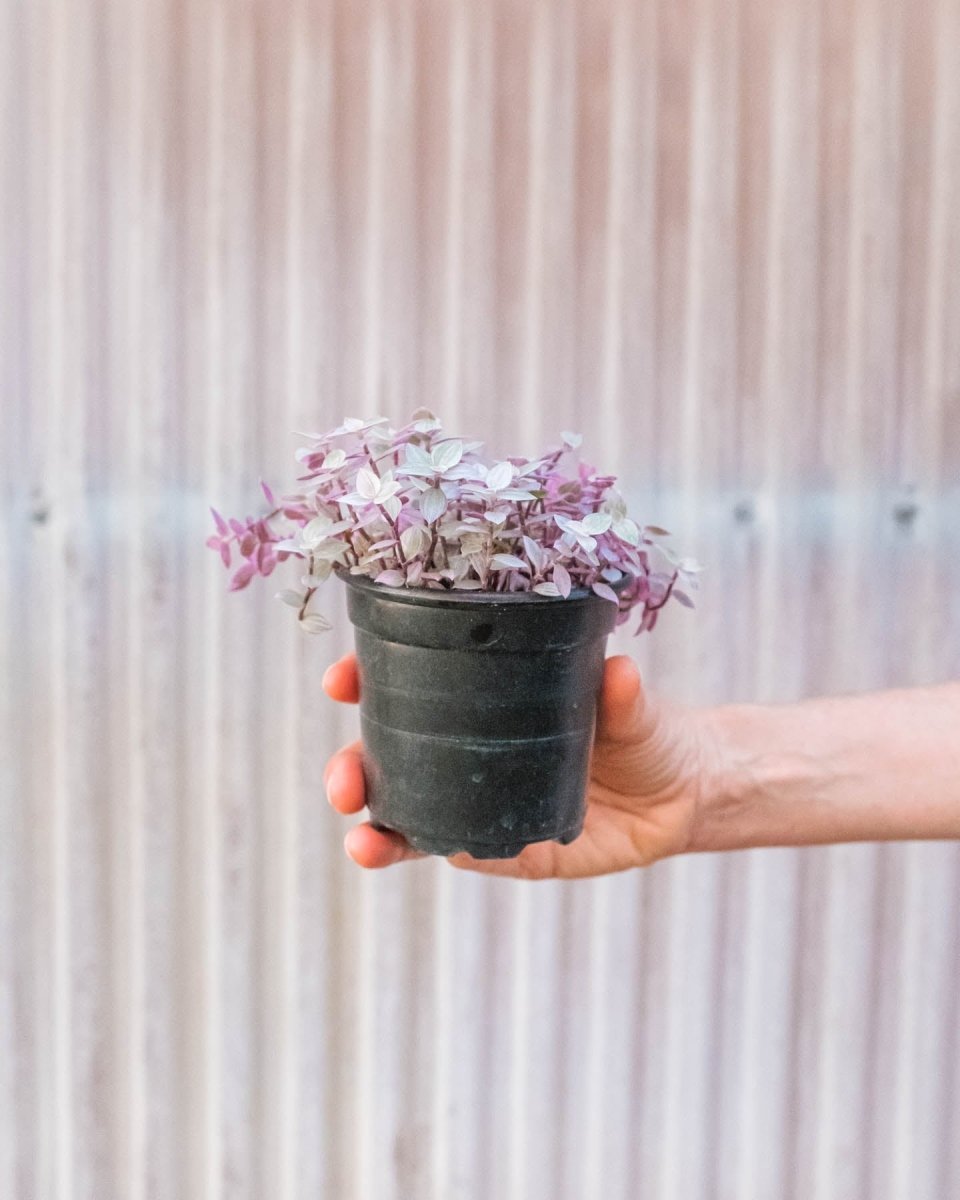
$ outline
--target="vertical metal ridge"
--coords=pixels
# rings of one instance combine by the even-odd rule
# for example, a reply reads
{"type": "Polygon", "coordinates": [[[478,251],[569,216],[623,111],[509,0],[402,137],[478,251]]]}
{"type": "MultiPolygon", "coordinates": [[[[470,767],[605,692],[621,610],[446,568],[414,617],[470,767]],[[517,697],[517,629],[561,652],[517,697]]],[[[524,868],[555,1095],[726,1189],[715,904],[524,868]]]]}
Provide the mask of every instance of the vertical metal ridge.
{"type": "Polygon", "coordinates": [[[365,412],[371,416],[379,413],[383,391],[382,305],[384,258],[384,166],[389,154],[385,130],[389,99],[388,86],[391,76],[387,39],[389,18],[385,8],[374,6],[368,18],[369,55],[368,78],[368,121],[366,133],[366,170],[364,208],[364,353],[365,357],[364,396],[365,412]]]}
{"type": "MultiPolygon", "coordinates": [[[[628,4],[613,0],[609,13],[606,46],[610,74],[607,120],[607,178],[605,191],[604,282],[601,332],[602,354],[598,373],[599,397],[599,447],[603,454],[603,468],[626,479],[625,466],[636,461],[622,428],[625,391],[630,388],[624,377],[623,354],[624,327],[630,316],[625,299],[629,292],[626,259],[629,151],[629,137],[632,126],[631,70],[629,52],[633,45],[634,27],[639,21],[628,4]]],[[[599,219],[599,212],[589,211],[581,215],[581,220],[592,221],[599,219]]],[[[589,395],[577,397],[592,408],[589,395]]],[[[581,103],[588,104],[591,97],[582,97],[581,103]]],[[[649,403],[649,397],[641,397],[641,403],[649,403]]]]}
{"type": "MultiPolygon", "coordinates": [[[[37,1188],[41,1195],[67,1200],[73,1195],[72,998],[68,839],[70,831],[66,753],[70,743],[66,678],[67,620],[63,605],[54,604],[33,613],[30,635],[35,661],[43,664],[42,693],[36,697],[32,726],[48,730],[46,739],[32,747],[36,873],[32,881],[35,919],[33,926],[35,989],[38,1017],[37,1066],[39,1090],[37,1188]]],[[[57,513],[51,522],[45,559],[35,564],[34,586],[40,595],[51,595],[50,585],[65,557],[67,513],[76,497],[65,433],[71,406],[66,396],[66,303],[62,273],[67,261],[67,164],[70,160],[64,129],[70,80],[67,49],[69,31],[47,6],[37,6],[32,24],[31,56],[37,65],[32,77],[43,81],[40,109],[32,114],[44,135],[33,208],[44,215],[46,236],[36,247],[40,278],[34,282],[42,317],[33,327],[32,362],[44,404],[45,428],[32,448],[46,480],[56,481],[50,496],[57,513]]]]}
{"type": "Polygon", "coordinates": [[[549,167],[547,122],[551,87],[550,64],[550,18],[546,5],[537,2],[533,7],[529,54],[529,86],[527,119],[528,163],[524,232],[523,353],[520,381],[520,428],[517,433],[524,443],[523,453],[533,453],[532,445],[542,432],[538,409],[542,396],[542,363],[544,262],[543,229],[549,167]]]}
{"type": "MultiPolygon", "coordinates": [[[[257,808],[257,924],[253,943],[258,979],[252,1035],[260,1049],[256,1071],[256,1097],[253,1136],[259,1149],[252,1172],[254,1194],[296,1200],[298,1051],[299,1047],[297,877],[298,782],[297,744],[300,689],[294,659],[301,631],[282,620],[276,604],[260,652],[264,655],[261,724],[269,750],[259,768],[259,789],[251,801],[257,808]]],[[[297,39],[290,28],[302,30],[303,9],[283,12],[265,8],[253,17],[258,54],[255,87],[255,169],[259,184],[255,231],[264,268],[254,317],[258,331],[257,375],[260,395],[277,396],[283,424],[268,431],[289,452],[290,430],[301,428],[295,370],[289,356],[299,339],[296,313],[287,306],[301,291],[299,261],[288,253],[291,233],[304,235],[298,197],[303,191],[301,110],[292,106],[297,39]]],[[[270,579],[264,587],[269,600],[276,586],[270,579]]]]}
{"type": "Polygon", "coordinates": [[[944,408],[960,411],[960,338],[947,339],[952,321],[960,315],[960,298],[951,267],[960,262],[960,233],[948,224],[948,215],[956,210],[960,189],[957,179],[960,168],[960,138],[957,134],[960,97],[955,58],[950,51],[960,37],[960,17],[950,0],[933,2],[934,44],[932,119],[930,162],[929,208],[925,220],[930,249],[927,259],[926,319],[921,350],[923,362],[923,389],[920,399],[922,419],[917,422],[924,438],[918,460],[931,488],[938,484],[948,489],[960,458],[960,448],[949,454],[943,438],[944,432],[958,433],[960,417],[951,423],[941,420],[944,408]],[[933,462],[939,465],[936,478],[930,476],[933,462]]]}
{"type": "MultiPolygon", "coordinates": [[[[445,267],[444,306],[447,318],[443,331],[443,368],[440,394],[444,397],[443,414],[452,428],[465,433],[462,392],[464,384],[463,355],[464,295],[469,293],[477,283],[466,280],[464,268],[466,231],[468,139],[468,90],[471,79],[470,54],[475,35],[466,9],[456,5],[451,15],[449,41],[446,47],[449,69],[448,91],[449,117],[446,126],[449,161],[445,164],[447,202],[444,229],[445,267]]],[[[425,175],[426,188],[441,190],[444,181],[425,175]]],[[[428,165],[421,160],[421,170],[428,165]]]]}
{"type": "Polygon", "coordinates": [[[146,1187],[145,969],[144,850],[145,791],[143,749],[147,736],[143,659],[145,628],[141,603],[145,577],[143,532],[146,527],[141,488],[145,443],[142,406],[120,400],[136,394],[142,381],[140,365],[144,327],[144,285],[142,245],[133,232],[143,169],[141,130],[146,117],[144,50],[146,24],[141,7],[111,6],[109,46],[113,105],[120,127],[115,138],[122,151],[110,159],[110,227],[124,232],[111,259],[109,319],[117,335],[108,389],[118,399],[121,459],[112,485],[126,498],[124,519],[111,539],[117,560],[113,567],[111,622],[122,638],[122,658],[113,666],[122,680],[115,729],[122,747],[114,774],[111,819],[113,976],[112,989],[114,1129],[116,1165],[112,1188],[133,1200],[143,1200],[146,1187]],[[131,60],[129,72],[118,65],[131,60]]]}
{"type": "MultiPolygon", "coordinates": [[[[0,1127],[0,1195],[35,1192],[36,1167],[35,1132],[38,1122],[35,1043],[38,1020],[33,986],[32,889],[36,874],[32,827],[31,693],[16,686],[31,653],[31,609],[32,545],[42,533],[42,498],[35,493],[33,461],[37,448],[30,444],[27,408],[15,401],[4,403],[3,437],[0,441],[0,557],[6,568],[6,585],[0,592],[0,850],[0,1110],[8,1115],[0,1127]]],[[[28,38],[31,19],[24,8],[6,5],[0,15],[0,121],[20,107],[26,119],[4,124],[0,142],[0,395],[27,397],[34,382],[29,344],[32,335],[30,265],[21,249],[31,238],[31,148],[27,118],[36,89],[27,87],[32,59],[28,38]]]]}
{"type": "MultiPolygon", "coordinates": [[[[188,1096],[190,1130],[182,1171],[182,1186],[207,1200],[216,1200],[224,1194],[223,1173],[225,1107],[221,1096],[224,1084],[222,979],[224,967],[221,945],[227,931],[222,919],[221,797],[223,788],[225,720],[221,665],[228,643],[222,632],[225,605],[223,577],[208,564],[200,592],[202,642],[199,655],[200,681],[198,733],[200,738],[196,792],[183,816],[190,835],[189,871],[184,881],[195,914],[195,943],[188,948],[182,1003],[196,1018],[188,1023],[185,1041],[195,1067],[188,1096]]],[[[192,217],[209,252],[196,281],[199,327],[202,332],[195,358],[196,377],[206,399],[198,468],[207,503],[226,504],[223,448],[236,398],[230,395],[224,364],[224,261],[226,168],[223,156],[226,137],[226,6],[218,1],[212,5],[191,3],[189,11],[197,37],[190,68],[198,73],[196,88],[204,103],[204,124],[191,148],[198,175],[192,217]]]]}

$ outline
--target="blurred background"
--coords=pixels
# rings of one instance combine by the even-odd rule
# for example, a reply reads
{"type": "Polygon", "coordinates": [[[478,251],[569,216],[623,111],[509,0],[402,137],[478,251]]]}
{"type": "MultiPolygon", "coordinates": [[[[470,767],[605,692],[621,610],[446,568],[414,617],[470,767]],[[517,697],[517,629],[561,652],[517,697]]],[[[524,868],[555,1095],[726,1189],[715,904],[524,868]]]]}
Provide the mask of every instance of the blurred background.
{"type": "Polygon", "coordinates": [[[205,540],[209,505],[255,512],[261,474],[282,488],[295,476],[293,429],[325,429],[347,415],[405,417],[421,403],[500,453],[533,453],[564,429],[582,430],[586,459],[619,474],[636,517],[671,528],[678,546],[707,564],[697,612],[669,611],[651,637],[611,642],[638,655],[649,687],[682,703],[766,700],[960,677],[960,0],[393,0],[0,0],[0,562],[0,1196],[21,1200],[860,1200],[949,1200],[960,1195],[960,848],[950,843],[709,855],[590,883],[528,885],[470,877],[434,861],[367,875],[347,861],[320,779],[326,755],[357,732],[356,716],[323,698],[321,673],[352,641],[339,590],[323,598],[336,632],[308,640],[264,587],[235,598],[205,540]]]}

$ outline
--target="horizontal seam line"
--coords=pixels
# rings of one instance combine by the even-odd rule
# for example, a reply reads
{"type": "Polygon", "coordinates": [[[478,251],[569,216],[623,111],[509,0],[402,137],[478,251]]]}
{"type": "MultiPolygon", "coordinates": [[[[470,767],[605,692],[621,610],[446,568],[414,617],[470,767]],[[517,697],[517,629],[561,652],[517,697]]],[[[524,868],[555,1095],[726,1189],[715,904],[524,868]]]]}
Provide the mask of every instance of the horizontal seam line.
{"type": "Polygon", "coordinates": [[[389,731],[406,733],[416,737],[445,741],[456,741],[460,743],[484,745],[494,742],[501,744],[526,744],[532,742],[543,742],[554,741],[591,732],[591,725],[555,734],[515,738],[492,738],[472,737],[453,734],[449,735],[410,730],[388,725],[361,711],[361,720],[369,722],[389,731]]]}
{"type": "Polygon", "coordinates": [[[386,637],[377,631],[362,625],[354,623],[354,628],[368,634],[387,645],[448,651],[456,651],[496,653],[507,653],[520,656],[534,656],[550,651],[571,649],[591,643],[597,639],[589,638],[567,643],[551,643],[532,649],[512,648],[506,649],[493,642],[485,644],[469,641],[456,645],[437,645],[429,643],[397,641],[386,637]]]}

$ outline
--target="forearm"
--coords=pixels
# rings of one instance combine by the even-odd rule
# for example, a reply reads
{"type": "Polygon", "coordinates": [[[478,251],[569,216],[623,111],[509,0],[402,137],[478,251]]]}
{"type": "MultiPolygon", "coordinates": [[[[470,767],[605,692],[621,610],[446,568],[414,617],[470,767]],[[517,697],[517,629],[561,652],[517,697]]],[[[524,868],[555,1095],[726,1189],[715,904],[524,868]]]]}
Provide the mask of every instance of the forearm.
{"type": "Polygon", "coordinates": [[[856,841],[960,838],[960,682],[938,686],[817,699],[782,706],[732,705],[711,709],[704,716],[708,750],[716,759],[699,806],[690,850],[720,850],[773,845],[798,845],[856,841]]]}

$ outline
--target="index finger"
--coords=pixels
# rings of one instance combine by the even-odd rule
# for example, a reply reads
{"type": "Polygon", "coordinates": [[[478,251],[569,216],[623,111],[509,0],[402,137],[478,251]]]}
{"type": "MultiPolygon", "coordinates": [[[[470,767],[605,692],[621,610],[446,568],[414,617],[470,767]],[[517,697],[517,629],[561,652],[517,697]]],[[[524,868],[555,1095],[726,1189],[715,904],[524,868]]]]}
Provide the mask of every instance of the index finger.
{"type": "Polygon", "coordinates": [[[349,653],[329,667],[323,676],[323,687],[328,696],[337,701],[345,703],[358,703],[360,694],[359,679],[355,654],[349,653]]]}

